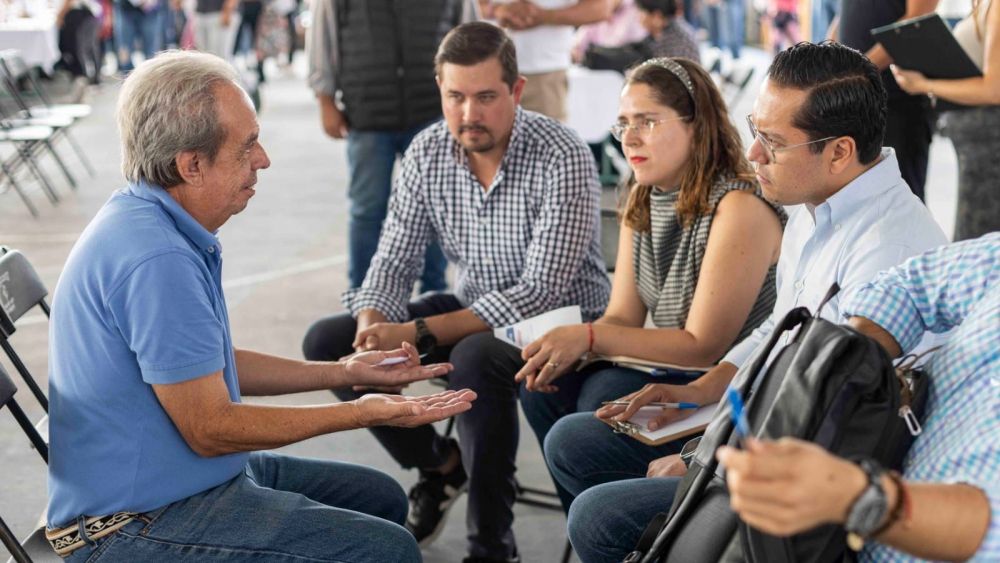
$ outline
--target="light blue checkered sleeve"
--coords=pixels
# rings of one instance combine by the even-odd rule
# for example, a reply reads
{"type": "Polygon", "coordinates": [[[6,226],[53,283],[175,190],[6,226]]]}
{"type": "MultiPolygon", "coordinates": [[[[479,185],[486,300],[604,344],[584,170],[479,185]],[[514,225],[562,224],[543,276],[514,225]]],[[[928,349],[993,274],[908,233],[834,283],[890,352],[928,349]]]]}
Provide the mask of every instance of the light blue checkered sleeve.
{"type": "Polygon", "coordinates": [[[943,333],[960,324],[970,310],[983,298],[992,279],[1000,274],[996,258],[1000,249],[1000,234],[943,246],[915,257],[892,269],[879,273],[874,281],[863,285],[848,294],[843,301],[842,312],[845,319],[858,315],[871,320],[893,335],[905,353],[910,351],[919,343],[924,332],[943,333]]]}

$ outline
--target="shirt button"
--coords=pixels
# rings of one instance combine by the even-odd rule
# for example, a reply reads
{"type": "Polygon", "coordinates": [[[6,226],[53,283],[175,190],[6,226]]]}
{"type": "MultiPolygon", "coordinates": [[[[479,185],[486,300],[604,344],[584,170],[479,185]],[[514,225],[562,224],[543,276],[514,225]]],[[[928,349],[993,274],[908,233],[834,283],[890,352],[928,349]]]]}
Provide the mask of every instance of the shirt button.
{"type": "Polygon", "coordinates": [[[215,246],[211,246],[207,248],[206,251],[211,254],[214,254],[215,250],[215,246]]]}
{"type": "Polygon", "coordinates": [[[795,289],[800,291],[803,289],[804,285],[803,280],[798,280],[800,281],[796,281],[794,285],[795,289]]]}
{"type": "Polygon", "coordinates": [[[490,258],[485,258],[482,262],[483,264],[488,266],[493,265],[494,261],[490,258]]]}

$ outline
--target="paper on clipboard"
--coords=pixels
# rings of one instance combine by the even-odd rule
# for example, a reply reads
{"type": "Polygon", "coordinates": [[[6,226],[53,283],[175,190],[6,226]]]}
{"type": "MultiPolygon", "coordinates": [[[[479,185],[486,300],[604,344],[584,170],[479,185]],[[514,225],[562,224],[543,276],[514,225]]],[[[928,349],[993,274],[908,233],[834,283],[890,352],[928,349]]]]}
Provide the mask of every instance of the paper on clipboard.
{"type": "Polygon", "coordinates": [[[530,318],[510,326],[497,328],[494,331],[494,336],[499,339],[521,349],[543,335],[551,329],[563,326],[582,323],[582,316],[580,307],[575,305],[553,310],[530,318]]]}
{"type": "Polygon", "coordinates": [[[704,431],[713,418],[718,403],[713,403],[701,407],[690,417],[666,425],[654,431],[648,430],[648,423],[655,416],[663,412],[660,407],[643,407],[627,422],[617,422],[601,419],[619,433],[625,434],[648,445],[660,445],[677,439],[704,431]]]}

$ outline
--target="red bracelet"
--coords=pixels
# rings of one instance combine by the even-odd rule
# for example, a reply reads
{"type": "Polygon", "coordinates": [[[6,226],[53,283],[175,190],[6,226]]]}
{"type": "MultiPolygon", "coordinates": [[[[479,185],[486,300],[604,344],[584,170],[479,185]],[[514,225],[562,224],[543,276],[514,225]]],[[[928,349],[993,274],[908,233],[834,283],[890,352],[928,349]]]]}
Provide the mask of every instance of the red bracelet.
{"type": "Polygon", "coordinates": [[[588,330],[589,340],[587,352],[592,354],[595,340],[593,325],[592,323],[586,323],[588,330]]]}

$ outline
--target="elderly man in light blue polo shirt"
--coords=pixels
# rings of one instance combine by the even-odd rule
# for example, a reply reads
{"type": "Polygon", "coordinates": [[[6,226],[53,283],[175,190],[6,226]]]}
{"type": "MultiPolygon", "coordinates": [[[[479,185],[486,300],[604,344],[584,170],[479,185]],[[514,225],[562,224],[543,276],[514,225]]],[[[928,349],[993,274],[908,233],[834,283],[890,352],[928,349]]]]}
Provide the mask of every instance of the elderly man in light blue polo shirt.
{"type": "Polygon", "coordinates": [[[47,536],[55,549],[70,561],[420,561],[418,546],[402,526],[408,503],[399,485],[386,475],[365,467],[258,452],[330,432],[380,425],[417,426],[468,410],[475,393],[465,390],[423,397],[368,395],[349,403],[296,407],[241,404],[241,395],[274,395],[354,385],[388,386],[443,375],[451,369],[447,364],[421,367],[414,348],[357,354],[337,362],[302,362],[234,348],[221,281],[221,248],[215,232],[253,198],[257,171],[269,166],[252,106],[230,66],[210,54],[170,52],[142,64],[126,81],[119,96],[118,117],[127,187],[113,195],[82,234],[69,257],[55,293],[52,314],[50,377],[51,455],[47,536]]]}

